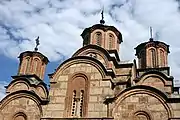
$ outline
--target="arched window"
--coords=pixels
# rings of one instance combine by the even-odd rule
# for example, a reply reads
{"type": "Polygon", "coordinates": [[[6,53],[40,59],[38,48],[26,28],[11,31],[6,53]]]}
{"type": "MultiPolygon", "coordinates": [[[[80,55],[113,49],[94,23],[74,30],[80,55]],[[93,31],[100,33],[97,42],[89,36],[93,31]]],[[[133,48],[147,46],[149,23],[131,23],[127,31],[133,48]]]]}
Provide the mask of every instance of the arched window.
{"type": "Polygon", "coordinates": [[[21,113],[17,113],[13,118],[13,120],[27,120],[27,117],[24,113],[20,112],[21,113]]]}
{"type": "Polygon", "coordinates": [[[25,59],[25,66],[24,70],[26,70],[24,72],[25,74],[29,72],[30,66],[30,58],[28,57],[26,58],[25,59]]]}
{"type": "Polygon", "coordinates": [[[109,49],[111,49],[115,46],[113,46],[114,42],[114,36],[111,34],[109,34],[109,44],[108,42],[109,49]]]}
{"type": "Polygon", "coordinates": [[[157,60],[156,62],[157,57],[156,59],[156,53],[155,49],[151,48],[153,49],[150,49],[151,62],[151,67],[156,67],[156,64],[157,60]]]}
{"type": "Polygon", "coordinates": [[[88,80],[86,76],[82,74],[79,74],[74,76],[73,75],[72,79],[69,80],[68,89],[68,95],[69,101],[66,101],[66,106],[69,108],[66,108],[68,114],[67,118],[70,114],[70,116],[77,117],[85,117],[87,110],[87,104],[84,103],[87,101],[89,86],[88,80]]]}
{"type": "Polygon", "coordinates": [[[102,36],[101,32],[97,32],[95,35],[96,43],[98,46],[101,46],[102,42],[102,36]]]}
{"type": "Polygon", "coordinates": [[[135,120],[151,120],[151,118],[149,114],[147,112],[143,111],[139,111],[135,113],[134,116],[135,120]]]}
{"type": "Polygon", "coordinates": [[[38,72],[39,66],[39,59],[35,58],[34,61],[33,72],[36,73],[38,72]]]}
{"type": "Polygon", "coordinates": [[[161,48],[160,51],[160,64],[163,68],[165,65],[165,57],[164,52],[161,48]]]}

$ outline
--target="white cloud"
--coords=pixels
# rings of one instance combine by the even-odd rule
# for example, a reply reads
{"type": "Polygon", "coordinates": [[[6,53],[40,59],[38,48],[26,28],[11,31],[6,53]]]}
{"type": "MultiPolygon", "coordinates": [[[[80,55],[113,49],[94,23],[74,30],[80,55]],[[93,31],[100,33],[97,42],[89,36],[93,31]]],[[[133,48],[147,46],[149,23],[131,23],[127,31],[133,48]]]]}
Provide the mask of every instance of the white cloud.
{"type": "Polygon", "coordinates": [[[63,57],[61,56],[69,56],[73,54],[77,49],[81,47],[82,41],[80,35],[84,28],[89,27],[94,24],[99,23],[100,17],[100,11],[104,5],[105,11],[105,16],[106,24],[115,26],[121,31],[123,35],[124,41],[121,45],[121,51],[120,55],[122,59],[126,60],[135,58],[134,53],[134,49],[132,49],[142,42],[148,41],[149,37],[149,26],[152,26],[154,28],[154,32],[158,34],[157,38],[165,42],[170,45],[171,52],[169,58],[169,63],[172,68],[172,75],[176,77],[176,79],[180,79],[180,75],[178,75],[178,71],[180,71],[180,67],[179,58],[180,50],[179,48],[180,44],[179,40],[180,26],[180,15],[178,9],[178,1],[172,0],[51,0],[21,0],[11,1],[1,0],[0,5],[0,48],[1,54],[4,54],[9,57],[16,58],[20,52],[27,50],[32,50],[35,45],[34,39],[38,36],[40,36],[40,51],[46,55],[51,61],[57,61],[63,57]]]}
{"type": "Polygon", "coordinates": [[[5,87],[4,86],[8,84],[4,81],[0,81],[0,100],[5,97],[5,87]]]}

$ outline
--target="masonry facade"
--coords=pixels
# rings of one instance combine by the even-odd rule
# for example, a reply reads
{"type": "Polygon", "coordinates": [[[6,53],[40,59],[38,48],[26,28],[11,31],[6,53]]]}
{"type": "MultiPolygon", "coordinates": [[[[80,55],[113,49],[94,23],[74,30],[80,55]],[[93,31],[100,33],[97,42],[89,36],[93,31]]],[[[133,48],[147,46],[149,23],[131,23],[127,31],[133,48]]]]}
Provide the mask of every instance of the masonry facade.
{"type": "Polygon", "coordinates": [[[69,119],[102,120],[104,119],[111,120],[176,120],[180,119],[180,97],[178,89],[174,89],[173,78],[170,74],[170,68],[168,65],[168,61],[169,45],[163,42],[156,41],[151,38],[146,42],[139,44],[135,49],[138,62],[134,61],[130,62],[124,61],[119,58],[119,52],[121,55],[120,44],[123,42],[121,33],[113,26],[110,26],[102,24],[97,24],[85,29],[81,35],[83,39],[83,47],[78,50],[68,59],[61,63],[57,69],[51,74],[49,74],[50,84],[49,89],[43,80],[46,66],[49,63],[48,58],[39,52],[35,51],[25,51],[19,55],[20,62],[17,76],[12,76],[12,80],[6,88],[6,95],[0,103],[0,120],[62,120],[69,119]]]}

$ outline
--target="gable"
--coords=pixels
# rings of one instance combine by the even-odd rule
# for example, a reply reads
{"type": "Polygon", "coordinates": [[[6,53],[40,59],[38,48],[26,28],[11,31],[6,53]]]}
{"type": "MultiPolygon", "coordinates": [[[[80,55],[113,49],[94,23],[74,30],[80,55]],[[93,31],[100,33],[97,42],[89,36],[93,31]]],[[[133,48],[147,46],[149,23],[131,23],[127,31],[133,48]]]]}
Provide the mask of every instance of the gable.
{"type": "Polygon", "coordinates": [[[158,89],[162,91],[170,94],[171,92],[172,94],[172,90],[171,86],[172,88],[172,83],[171,79],[170,79],[165,75],[164,74],[157,71],[152,71],[154,72],[149,71],[151,72],[144,73],[136,82],[137,85],[144,85],[153,87],[158,89]]]}

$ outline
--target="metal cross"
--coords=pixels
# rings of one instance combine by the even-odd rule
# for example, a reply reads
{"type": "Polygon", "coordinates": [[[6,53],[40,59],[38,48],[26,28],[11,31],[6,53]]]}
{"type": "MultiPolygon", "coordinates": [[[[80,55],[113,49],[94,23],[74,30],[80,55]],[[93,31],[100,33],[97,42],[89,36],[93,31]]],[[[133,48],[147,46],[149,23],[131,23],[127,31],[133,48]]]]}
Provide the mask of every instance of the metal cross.
{"type": "Polygon", "coordinates": [[[39,36],[34,40],[36,41],[36,45],[34,49],[36,51],[38,51],[38,45],[40,45],[39,40],[39,36]]]}
{"type": "Polygon", "coordinates": [[[102,19],[100,21],[101,24],[104,24],[105,23],[104,18],[104,6],[102,11],[101,14],[102,19]]]}
{"type": "Polygon", "coordinates": [[[150,37],[153,38],[153,34],[152,27],[150,27],[150,37]]]}

